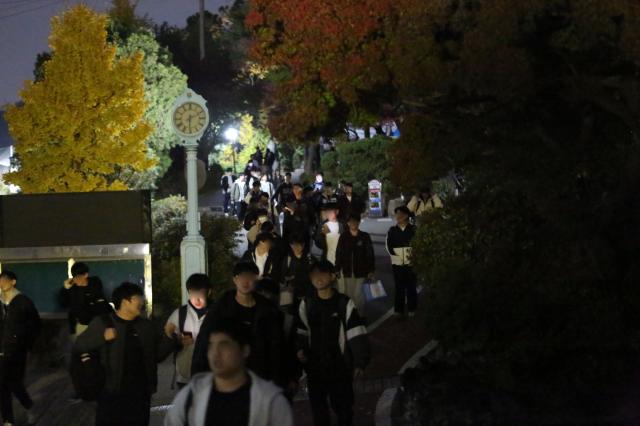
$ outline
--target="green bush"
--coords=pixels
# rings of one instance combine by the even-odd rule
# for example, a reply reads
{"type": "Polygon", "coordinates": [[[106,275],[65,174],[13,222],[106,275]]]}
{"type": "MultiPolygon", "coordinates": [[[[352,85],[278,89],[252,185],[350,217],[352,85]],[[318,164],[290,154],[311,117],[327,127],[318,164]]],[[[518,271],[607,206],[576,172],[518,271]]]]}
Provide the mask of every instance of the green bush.
{"type": "Polygon", "coordinates": [[[390,181],[391,171],[391,164],[389,156],[389,149],[392,143],[391,139],[384,137],[376,137],[372,138],[351,142],[338,143],[335,151],[328,152],[323,154],[321,162],[326,181],[330,181],[336,185],[342,179],[353,183],[355,192],[359,195],[366,197],[368,189],[367,185],[370,180],[376,179],[382,182],[384,194],[387,198],[395,193],[396,189],[390,181]]]}
{"type": "MultiPolygon", "coordinates": [[[[577,217],[586,217],[577,211],[553,221],[543,219],[534,200],[496,188],[489,192],[475,193],[471,191],[447,204],[446,208],[426,215],[413,243],[413,263],[426,288],[425,308],[430,332],[447,350],[455,352],[477,379],[491,386],[519,395],[531,409],[541,412],[579,407],[585,404],[602,408],[612,401],[603,396],[629,385],[638,365],[640,334],[636,326],[639,298],[636,286],[618,280],[631,272],[609,268],[618,262],[614,242],[576,232],[577,217]]],[[[620,224],[615,218],[610,217],[609,230],[620,224]]]]}
{"type": "MultiPolygon", "coordinates": [[[[181,304],[180,278],[180,245],[183,238],[186,234],[186,200],[179,196],[172,196],[160,200],[154,201],[152,205],[153,239],[152,249],[153,293],[154,310],[157,316],[165,315],[181,304]]],[[[238,259],[232,254],[237,243],[236,234],[241,226],[236,219],[205,214],[201,217],[202,234],[207,244],[207,254],[209,262],[209,274],[213,285],[215,297],[232,285],[231,272],[234,264],[238,259]]]]}

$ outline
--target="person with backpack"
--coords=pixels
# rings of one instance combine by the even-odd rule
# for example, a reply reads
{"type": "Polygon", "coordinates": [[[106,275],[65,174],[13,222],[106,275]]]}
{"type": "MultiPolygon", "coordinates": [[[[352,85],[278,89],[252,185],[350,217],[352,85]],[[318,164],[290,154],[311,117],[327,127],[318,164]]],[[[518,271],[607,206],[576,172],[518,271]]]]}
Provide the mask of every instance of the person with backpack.
{"type": "Polygon", "coordinates": [[[229,213],[231,201],[231,190],[233,185],[235,181],[235,177],[232,174],[232,169],[227,167],[225,174],[221,178],[221,184],[220,182],[222,192],[224,197],[223,206],[224,212],[227,216],[229,213]]]}
{"type": "Polygon", "coordinates": [[[73,349],[78,353],[87,353],[98,352],[104,380],[101,384],[99,375],[84,377],[85,381],[94,381],[97,387],[101,388],[97,398],[96,426],[148,426],[150,416],[150,399],[157,387],[157,364],[174,351],[175,343],[163,333],[156,333],[155,328],[151,321],[140,316],[145,302],[142,289],[136,284],[125,282],[113,291],[112,300],[117,312],[94,318],[90,323],[86,331],[77,338],[73,349]]]}
{"type": "Polygon", "coordinates": [[[247,363],[248,367],[259,376],[266,380],[272,380],[277,383],[283,383],[282,365],[281,360],[283,341],[282,330],[279,319],[278,307],[269,300],[256,293],[255,288],[259,275],[258,267],[252,262],[241,261],[234,266],[233,279],[235,290],[229,291],[222,295],[205,319],[202,325],[195,345],[192,369],[192,375],[209,370],[209,365],[207,361],[207,337],[218,322],[224,320],[232,320],[244,325],[251,337],[251,351],[247,363]]]}
{"type": "Polygon", "coordinates": [[[63,287],[60,291],[60,303],[62,307],[68,308],[68,318],[70,334],[73,340],[85,330],[93,318],[111,312],[112,308],[108,303],[104,295],[102,283],[98,277],[93,276],[89,277],[89,268],[84,262],[75,262],[71,268],[71,273],[72,277],[64,281],[63,287]]]}
{"type": "Polygon", "coordinates": [[[353,419],[353,408],[354,400],[353,381],[361,377],[370,360],[370,348],[366,329],[352,300],[334,289],[336,278],[335,268],[331,262],[323,260],[316,263],[311,270],[311,280],[316,291],[314,296],[308,297],[301,302],[299,310],[297,355],[307,374],[308,379],[309,399],[315,426],[331,426],[330,405],[337,417],[339,426],[351,426],[353,419]]]}
{"type": "Polygon", "coordinates": [[[187,279],[186,286],[188,294],[188,303],[175,310],[169,318],[165,326],[165,333],[169,338],[178,340],[181,347],[174,352],[175,375],[175,383],[179,389],[187,384],[191,376],[191,367],[195,340],[197,337],[201,326],[207,314],[209,299],[211,295],[211,284],[208,275],[197,273],[192,275],[187,279]]]}
{"type": "Polygon", "coordinates": [[[359,312],[364,316],[365,300],[363,292],[363,285],[366,280],[372,281],[375,275],[375,257],[373,245],[370,235],[364,232],[359,229],[361,218],[360,214],[352,213],[347,222],[347,231],[341,234],[338,243],[336,251],[336,261],[335,263],[336,271],[339,275],[338,288],[341,293],[346,294],[354,301],[359,312]]]}
{"type": "Polygon", "coordinates": [[[210,371],[195,375],[188,384],[176,395],[164,421],[165,426],[203,426],[207,425],[226,426],[293,426],[293,418],[290,404],[276,385],[262,378],[250,369],[249,365],[252,349],[252,336],[249,330],[240,323],[229,319],[216,321],[206,332],[202,329],[200,336],[203,340],[206,351],[205,358],[210,371]]]}
{"type": "Polygon", "coordinates": [[[12,395],[14,395],[26,410],[29,424],[35,424],[38,419],[33,409],[34,404],[24,385],[27,357],[27,353],[31,348],[41,329],[41,323],[39,314],[33,302],[16,288],[17,278],[16,274],[8,270],[4,270],[0,275],[0,397],[0,410],[5,426],[15,424],[12,402],[12,395]]]}
{"type": "Polygon", "coordinates": [[[410,223],[411,211],[405,206],[399,206],[395,210],[397,224],[389,229],[386,240],[386,248],[391,260],[393,273],[395,284],[395,316],[404,317],[406,309],[408,312],[408,316],[413,317],[417,308],[417,278],[415,273],[412,268],[410,259],[411,249],[411,242],[415,235],[416,227],[410,223]]]}
{"type": "Polygon", "coordinates": [[[426,212],[443,207],[443,204],[438,194],[433,191],[431,185],[425,185],[425,188],[422,189],[419,194],[414,195],[410,200],[407,206],[410,212],[417,218],[426,212]]]}

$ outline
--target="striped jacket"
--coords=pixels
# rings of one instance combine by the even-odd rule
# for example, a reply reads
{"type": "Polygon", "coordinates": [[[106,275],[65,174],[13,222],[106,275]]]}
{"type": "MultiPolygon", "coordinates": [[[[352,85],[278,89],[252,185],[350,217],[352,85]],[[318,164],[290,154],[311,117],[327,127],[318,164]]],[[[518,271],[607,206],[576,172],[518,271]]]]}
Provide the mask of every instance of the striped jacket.
{"type": "MultiPolygon", "coordinates": [[[[345,357],[346,364],[351,368],[355,368],[364,369],[368,364],[371,358],[370,347],[366,328],[357,310],[353,301],[347,296],[336,291],[332,297],[338,297],[338,314],[341,319],[338,344],[341,352],[345,357]]],[[[298,349],[301,349],[308,353],[311,343],[312,334],[317,331],[310,327],[309,317],[313,314],[319,303],[317,294],[315,296],[306,298],[300,303],[299,310],[299,320],[297,329],[298,339],[298,349]]]]}

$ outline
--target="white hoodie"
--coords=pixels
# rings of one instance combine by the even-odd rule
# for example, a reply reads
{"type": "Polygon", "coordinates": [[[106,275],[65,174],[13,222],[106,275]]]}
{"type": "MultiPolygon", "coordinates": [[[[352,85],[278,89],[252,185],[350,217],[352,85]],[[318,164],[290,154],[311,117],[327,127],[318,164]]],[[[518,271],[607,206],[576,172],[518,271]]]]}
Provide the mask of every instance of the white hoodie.
{"type": "MultiPolygon", "coordinates": [[[[191,380],[175,397],[172,406],[166,414],[164,426],[201,426],[205,425],[210,395],[214,383],[213,372],[196,374],[191,380]],[[186,405],[191,394],[191,404],[188,411],[188,420],[186,416],[186,405]]],[[[271,382],[265,381],[250,371],[248,373],[251,379],[250,398],[250,412],[248,426],[294,426],[290,404],[283,395],[281,389],[271,382]]]]}

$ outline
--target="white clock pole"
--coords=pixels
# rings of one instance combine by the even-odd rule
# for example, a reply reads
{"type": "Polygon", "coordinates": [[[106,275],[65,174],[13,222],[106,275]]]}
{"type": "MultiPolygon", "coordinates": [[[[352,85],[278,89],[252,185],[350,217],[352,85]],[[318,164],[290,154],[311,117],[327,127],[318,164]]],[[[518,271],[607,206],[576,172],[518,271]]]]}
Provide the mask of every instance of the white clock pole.
{"type": "Polygon", "coordinates": [[[208,266],[205,240],[200,233],[200,215],[198,209],[197,155],[198,141],[208,126],[209,118],[205,99],[188,89],[187,91],[176,100],[172,113],[172,120],[176,132],[184,141],[184,146],[186,153],[187,183],[187,233],[180,245],[181,259],[181,283],[182,303],[186,305],[188,298],[186,283],[187,279],[194,273],[207,273],[208,266]],[[188,120],[189,128],[185,132],[185,127],[176,122],[176,111],[187,104],[196,104],[201,106],[205,113],[204,125],[191,128],[192,119],[188,120]]]}

